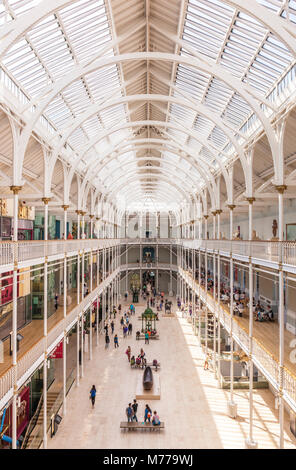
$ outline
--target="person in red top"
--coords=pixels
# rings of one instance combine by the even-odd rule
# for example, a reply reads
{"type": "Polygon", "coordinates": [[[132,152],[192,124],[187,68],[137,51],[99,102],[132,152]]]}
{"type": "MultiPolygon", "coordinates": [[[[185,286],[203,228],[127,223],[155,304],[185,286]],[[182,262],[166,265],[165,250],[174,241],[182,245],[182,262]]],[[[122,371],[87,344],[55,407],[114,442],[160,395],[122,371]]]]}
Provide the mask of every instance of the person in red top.
{"type": "Polygon", "coordinates": [[[67,237],[68,240],[73,239],[73,237],[70,231],[67,237]]]}

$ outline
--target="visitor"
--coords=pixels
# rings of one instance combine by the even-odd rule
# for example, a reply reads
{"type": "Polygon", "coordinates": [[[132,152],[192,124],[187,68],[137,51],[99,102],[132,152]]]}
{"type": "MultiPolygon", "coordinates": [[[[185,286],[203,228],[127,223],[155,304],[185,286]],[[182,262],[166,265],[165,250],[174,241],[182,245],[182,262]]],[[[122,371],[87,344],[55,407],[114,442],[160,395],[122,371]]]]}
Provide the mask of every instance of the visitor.
{"type": "Polygon", "coordinates": [[[205,359],[204,366],[204,370],[208,370],[209,368],[209,354],[207,354],[205,359]]]}
{"type": "Polygon", "coordinates": [[[128,291],[126,291],[124,295],[125,295],[125,301],[127,301],[128,295],[128,291]]]}
{"type": "Polygon", "coordinates": [[[274,320],[274,314],[272,309],[271,306],[269,306],[267,312],[266,312],[268,315],[269,320],[272,321],[274,320]]]}
{"type": "Polygon", "coordinates": [[[137,422],[138,422],[137,415],[138,404],[136,400],[137,399],[134,399],[132,407],[133,411],[133,420],[137,422]]]}
{"type": "Polygon", "coordinates": [[[70,233],[72,232],[69,232],[67,238],[68,240],[72,240],[73,238],[72,234],[70,233]]]}
{"type": "Polygon", "coordinates": [[[128,327],[125,325],[123,328],[123,334],[124,338],[126,338],[128,330],[128,327]]]}
{"type": "Polygon", "coordinates": [[[131,367],[132,366],[134,366],[136,362],[135,357],[136,356],[132,356],[130,360],[131,367]]]}
{"type": "Polygon", "coordinates": [[[149,335],[147,330],[145,333],[145,344],[149,344],[149,335]]]}
{"type": "Polygon", "coordinates": [[[114,332],[114,322],[112,319],[111,324],[111,334],[115,333],[114,332]]]}
{"type": "Polygon", "coordinates": [[[132,325],[133,324],[129,323],[128,328],[128,334],[131,335],[132,335],[132,325]]]}
{"type": "Polygon", "coordinates": [[[150,424],[150,420],[152,415],[152,411],[148,404],[146,404],[144,416],[144,423],[146,423],[148,421],[150,424]]]}
{"type": "Polygon", "coordinates": [[[118,307],[119,315],[121,312],[121,304],[119,304],[118,307]]]}
{"type": "Polygon", "coordinates": [[[96,395],[96,389],[95,385],[93,385],[90,391],[90,397],[92,404],[92,408],[94,408],[96,395]]]}
{"type": "Polygon", "coordinates": [[[161,425],[160,424],[160,420],[159,417],[157,413],[157,411],[154,411],[153,417],[152,420],[152,425],[157,426],[161,425]]]}
{"type": "Polygon", "coordinates": [[[126,354],[128,358],[129,363],[130,362],[131,356],[131,348],[129,345],[126,351],[126,354]]]}
{"type": "Polygon", "coordinates": [[[120,323],[122,327],[124,323],[124,319],[122,316],[120,322],[120,323]]]}
{"type": "Polygon", "coordinates": [[[128,407],[126,409],[126,413],[128,420],[128,422],[132,422],[133,414],[133,410],[131,406],[131,403],[129,403],[128,407]]]}
{"type": "Polygon", "coordinates": [[[58,308],[58,295],[56,292],[55,297],[55,310],[59,309],[58,308]]]}
{"type": "Polygon", "coordinates": [[[142,366],[143,369],[146,364],[146,361],[145,354],[144,350],[141,348],[139,356],[138,356],[141,362],[142,366]]]}
{"type": "Polygon", "coordinates": [[[115,334],[114,339],[114,347],[117,348],[119,347],[118,338],[117,334],[115,334]]]}
{"type": "Polygon", "coordinates": [[[105,338],[105,349],[108,349],[110,341],[110,339],[108,333],[106,333],[105,338]]]}

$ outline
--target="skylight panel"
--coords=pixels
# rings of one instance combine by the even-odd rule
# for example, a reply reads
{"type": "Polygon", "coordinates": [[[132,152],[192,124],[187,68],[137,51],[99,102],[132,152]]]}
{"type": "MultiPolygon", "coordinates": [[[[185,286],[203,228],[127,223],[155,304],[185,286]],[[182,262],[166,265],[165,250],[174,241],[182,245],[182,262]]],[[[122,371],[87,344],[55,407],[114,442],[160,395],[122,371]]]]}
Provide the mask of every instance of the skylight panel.
{"type": "Polygon", "coordinates": [[[228,139],[222,130],[215,126],[209,137],[209,140],[213,142],[216,146],[222,149],[228,142],[228,139]]]}

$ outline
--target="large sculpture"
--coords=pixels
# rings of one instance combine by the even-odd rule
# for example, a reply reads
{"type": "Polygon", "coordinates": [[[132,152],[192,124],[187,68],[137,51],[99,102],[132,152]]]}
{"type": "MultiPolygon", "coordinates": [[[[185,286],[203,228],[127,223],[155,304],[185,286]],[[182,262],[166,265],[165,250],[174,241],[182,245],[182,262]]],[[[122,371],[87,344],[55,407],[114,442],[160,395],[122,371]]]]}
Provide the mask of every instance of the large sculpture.
{"type": "Polygon", "coordinates": [[[144,390],[151,390],[153,386],[153,377],[152,370],[150,366],[147,366],[144,371],[143,378],[143,386],[144,390]]]}

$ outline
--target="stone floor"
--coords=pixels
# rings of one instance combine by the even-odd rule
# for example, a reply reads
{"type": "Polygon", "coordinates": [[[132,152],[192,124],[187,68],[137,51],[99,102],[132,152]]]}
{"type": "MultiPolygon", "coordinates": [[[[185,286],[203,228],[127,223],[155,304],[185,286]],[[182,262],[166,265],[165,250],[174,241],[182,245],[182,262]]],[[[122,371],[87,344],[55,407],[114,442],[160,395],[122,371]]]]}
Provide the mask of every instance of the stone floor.
{"type": "MultiPolygon", "coordinates": [[[[131,318],[133,326],[133,336],[124,338],[117,318],[115,332],[119,333],[119,348],[114,350],[113,337],[108,351],[104,348],[104,336],[100,337],[99,347],[94,346],[93,361],[85,360],[85,374],[78,388],[73,387],[68,397],[67,414],[63,419],[56,436],[48,440],[48,448],[88,449],[161,448],[244,448],[244,443],[248,433],[248,391],[235,391],[235,400],[238,405],[238,417],[234,420],[227,416],[227,403],[229,392],[218,388],[212,372],[203,370],[204,355],[193,334],[191,324],[177,315],[172,318],[161,318],[158,324],[160,339],[152,341],[146,346],[143,341],[135,341],[135,332],[140,326],[140,322],[137,318],[145,306],[137,304],[136,315],[131,318]],[[119,428],[120,421],[125,420],[125,408],[135,397],[137,378],[143,373],[139,370],[131,370],[125,352],[128,345],[132,347],[132,353],[137,355],[142,345],[149,361],[155,358],[161,362],[160,378],[161,384],[161,400],[148,403],[153,410],[157,410],[161,420],[165,422],[165,430],[158,433],[142,432],[121,432],[119,428]],[[98,391],[95,408],[90,407],[89,392],[93,383],[98,391]]],[[[254,391],[254,437],[258,442],[258,448],[277,448],[279,439],[278,413],[274,408],[274,397],[269,390],[254,391]]],[[[295,448],[296,440],[289,431],[288,416],[286,416],[285,448],[295,448]]],[[[146,401],[139,401],[138,418],[142,420],[146,401]]]]}

